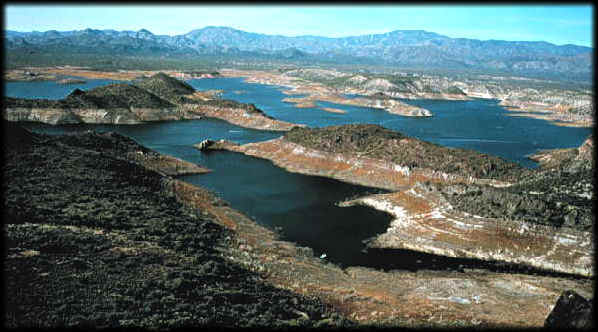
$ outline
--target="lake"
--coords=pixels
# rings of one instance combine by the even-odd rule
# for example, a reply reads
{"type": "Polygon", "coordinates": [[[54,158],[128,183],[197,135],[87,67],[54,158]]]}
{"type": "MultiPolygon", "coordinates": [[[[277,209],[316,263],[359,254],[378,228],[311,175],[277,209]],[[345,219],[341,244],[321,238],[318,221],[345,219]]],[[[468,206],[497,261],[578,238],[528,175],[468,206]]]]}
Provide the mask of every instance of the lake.
{"type": "MultiPolygon", "coordinates": [[[[489,265],[475,260],[453,259],[404,250],[370,250],[365,254],[363,241],[385,231],[391,219],[390,215],[365,207],[337,207],[337,202],[360,195],[383,191],[326,178],[290,173],[265,160],[226,151],[201,152],[191,146],[205,139],[226,139],[241,144],[266,140],[279,137],[282,133],[242,128],[217,119],[202,119],[183,121],[169,121],[135,125],[72,125],[58,126],[30,123],[24,125],[35,131],[56,134],[88,130],[115,131],[133,138],[138,142],[159,152],[200,164],[213,170],[210,174],[182,176],[182,180],[212,190],[231,203],[232,207],[251,217],[259,223],[268,227],[282,229],[283,238],[311,248],[318,257],[325,252],[327,260],[342,266],[358,265],[382,269],[454,269],[457,265],[478,267],[489,265]]],[[[216,89],[224,90],[223,98],[253,103],[270,115],[282,120],[316,126],[336,125],[350,123],[377,123],[413,136],[447,146],[468,148],[495,154],[531,167],[536,166],[524,156],[539,149],[578,146],[592,131],[588,128],[570,128],[556,126],[541,120],[505,116],[505,111],[493,101],[484,100],[462,101],[408,101],[432,111],[435,116],[431,118],[412,118],[399,116],[375,109],[322,103],[323,106],[330,106],[346,110],[347,114],[336,114],[314,109],[298,109],[280,99],[287,97],[275,87],[259,84],[248,84],[237,78],[219,78],[213,79],[189,80],[199,90],[216,89]]],[[[32,84],[36,87],[42,86],[49,99],[61,99],[74,88],[52,87],[52,82],[17,83],[7,82],[6,94],[10,96],[31,96],[33,88],[24,84],[32,84]]]]}

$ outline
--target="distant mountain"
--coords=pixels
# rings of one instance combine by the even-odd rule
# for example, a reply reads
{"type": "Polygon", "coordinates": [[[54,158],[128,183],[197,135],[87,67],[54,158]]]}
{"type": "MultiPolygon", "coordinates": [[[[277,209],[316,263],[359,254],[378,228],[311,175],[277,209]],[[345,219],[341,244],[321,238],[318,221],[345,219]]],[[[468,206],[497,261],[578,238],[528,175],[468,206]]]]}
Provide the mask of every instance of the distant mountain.
{"type": "Polygon", "coordinates": [[[155,35],[144,29],[136,31],[95,30],[30,32],[5,31],[5,46],[7,51],[20,50],[47,52],[67,51],[73,53],[92,53],[126,55],[194,56],[209,55],[226,55],[268,57],[291,60],[335,60],[342,63],[363,62],[377,63],[411,68],[471,70],[490,70],[514,73],[519,75],[534,74],[572,75],[591,79],[593,48],[573,45],[556,45],[545,42],[535,42],[491,40],[484,41],[464,38],[453,38],[421,30],[399,30],[386,33],[334,38],[311,36],[290,37],[246,32],[226,27],[214,27],[210,26],[177,36],[155,35]]]}

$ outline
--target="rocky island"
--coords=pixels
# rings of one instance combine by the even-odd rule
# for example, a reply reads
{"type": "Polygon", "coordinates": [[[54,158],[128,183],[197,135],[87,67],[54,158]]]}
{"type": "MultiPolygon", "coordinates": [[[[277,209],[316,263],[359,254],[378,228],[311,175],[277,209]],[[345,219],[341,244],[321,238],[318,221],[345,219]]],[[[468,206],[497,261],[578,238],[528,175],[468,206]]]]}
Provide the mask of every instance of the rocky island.
{"type": "Polygon", "coordinates": [[[217,98],[213,93],[198,92],[189,85],[163,73],[159,73],[149,77],[140,79],[131,84],[124,83],[112,84],[85,91],[76,89],[64,99],[58,100],[12,98],[6,96],[2,115],[8,121],[32,121],[53,124],[96,123],[125,124],[136,124],[151,121],[198,119],[203,116],[218,118],[240,126],[258,129],[285,131],[297,125],[274,119],[252,105],[217,98]]]}
{"type": "Polygon", "coordinates": [[[391,194],[380,194],[341,203],[345,205],[363,204],[392,214],[395,218],[387,231],[369,243],[369,247],[407,249],[453,257],[464,257],[521,264],[549,270],[588,276],[593,276],[593,246],[591,202],[593,165],[586,143],[575,163],[547,169],[531,170],[502,159],[473,151],[447,148],[406,136],[376,125],[346,125],[321,128],[295,128],[282,137],[268,141],[242,145],[220,142],[213,147],[267,159],[292,172],[329,177],[348,182],[392,190],[391,194]]]}

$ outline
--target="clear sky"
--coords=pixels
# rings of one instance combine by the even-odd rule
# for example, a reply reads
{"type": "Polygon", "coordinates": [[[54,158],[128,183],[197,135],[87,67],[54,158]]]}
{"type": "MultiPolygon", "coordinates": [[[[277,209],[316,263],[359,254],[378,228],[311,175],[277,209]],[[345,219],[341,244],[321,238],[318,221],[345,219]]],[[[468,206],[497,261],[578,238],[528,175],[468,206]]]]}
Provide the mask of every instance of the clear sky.
{"type": "Polygon", "coordinates": [[[100,6],[86,5],[27,5],[11,4],[5,6],[5,29],[18,31],[79,30],[87,28],[99,29],[132,30],[136,31],[144,28],[155,34],[166,35],[182,34],[208,26],[226,26],[250,32],[290,36],[309,35],[336,37],[381,33],[397,30],[425,30],[456,38],[471,38],[483,40],[495,39],[517,41],[545,41],[559,45],[572,44],[593,47],[592,35],[593,25],[593,6],[589,5],[492,5],[488,6],[476,5],[434,5],[422,6],[382,5],[229,5],[225,6],[207,5],[104,5],[100,6]]]}

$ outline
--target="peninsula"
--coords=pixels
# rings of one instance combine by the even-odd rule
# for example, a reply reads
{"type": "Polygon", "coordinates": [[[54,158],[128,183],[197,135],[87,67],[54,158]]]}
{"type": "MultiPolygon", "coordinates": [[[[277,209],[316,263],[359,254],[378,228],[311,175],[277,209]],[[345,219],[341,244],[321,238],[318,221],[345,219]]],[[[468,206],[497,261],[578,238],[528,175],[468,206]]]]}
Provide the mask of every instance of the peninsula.
{"type": "Polygon", "coordinates": [[[329,177],[348,182],[391,190],[391,194],[381,194],[355,199],[341,204],[346,205],[363,204],[392,214],[395,218],[386,232],[369,243],[370,247],[407,249],[453,257],[464,257],[521,264],[549,270],[587,276],[593,276],[593,246],[591,202],[592,192],[592,156],[586,151],[593,146],[590,138],[580,149],[581,153],[572,152],[576,157],[551,168],[528,169],[502,159],[473,151],[447,148],[406,136],[379,126],[362,124],[318,128],[295,128],[282,137],[268,141],[238,145],[227,142],[217,142],[210,148],[230,150],[269,160],[292,172],[329,177]]]}
{"type": "Polygon", "coordinates": [[[240,126],[264,130],[285,131],[297,125],[274,119],[264,113],[253,105],[220,99],[212,93],[195,91],[195,89],[186,83],[162,73],[134,81],[133,84],[125,83],[112,84],[85,91],[76,89],[65,98],[60,100],[30,99],[4,97],[3,118],[10,121],[32,121],[53,124],[96,123],[125,124],[135,124],[152,121],[195,119],[206,117],[218,118],[240,126]]]}

